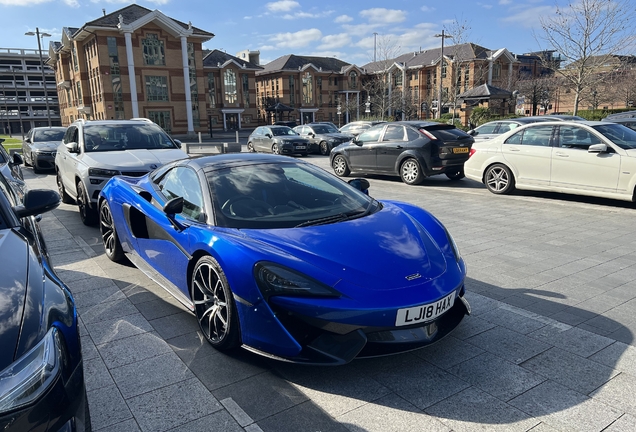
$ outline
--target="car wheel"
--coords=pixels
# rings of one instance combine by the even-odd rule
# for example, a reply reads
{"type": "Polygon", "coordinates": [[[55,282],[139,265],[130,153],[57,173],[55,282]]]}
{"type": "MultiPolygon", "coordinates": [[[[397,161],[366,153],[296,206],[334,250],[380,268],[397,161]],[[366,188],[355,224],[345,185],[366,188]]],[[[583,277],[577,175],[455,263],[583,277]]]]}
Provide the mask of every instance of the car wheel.
{"type": "Polygon", "coordinates": [[[451,180],[460,180],[464,178],[465,176],[463,168],[462,168],[455,171],[449,171],[445,173],[447,177],[451,180]]]}
{"type": "Polygon", "coordinates": [[[400,168],[400,176],[403,182],[409,185],[414,185],[418,184],[422,182],[424,178],[420,165],[416,159],[412,158],[407,158],[402,164],[400,168]]]}
{"type": "Polygon", "coordinates": [[[107,201],[103,200],[100,206],[99,218],[100,220],[100,230],[103,244],[106,256],[112,261],[117,262],[123,261],[124,257],[124,253],[115,228],[111,211],[107,201]]]}
{"type": "Polygon", "coordinates": [[[350,169],[344,156],[338,155],[333,158],[332,167],[336,175],[340,177],[347,177],[350,173],[350,169]]]}
{"type": "Polygon", "coordinates": [[[237,313],[231,289],[223,271],[217,261],[212,256],[203,256],[196,264],[192,274],[191,287],[191,296],[194,303],[195,313],[201,330],[210,344],[218,350],[227,350],[240,345],[240,331],[237,313]]]}
{"type": "Polygon", "coordinates": [[[253,146],[252,142],[248,142],[247,144],[247,148],[248,152],[255,152],[254,146],[253,146]]]}
{"type": "Polygon", "coordinates": [[[278,154],[276,155],[280,154],[280,150],[279,149],[278,144],[273,144],[272,147],[272,153],[274,154],[278,154]]]}
{"type": "Polygon", "coordinates": [[[37,164],[35,158],[34,158],[32,153],[30,158],[31,162],[31,166],[33,167],[33,172],[36,174],[38,174],[42,172],[37,166],[37,164]]]}
{"type": "Polygon", "coordinates": [[[513,174],[508,167],[502,164],[494,164],[487,169],[484,178],[484,183],[489,191],[495,194],[506,194],[511,193],[514,189],[515,182],[513,174]]]}
{"type": "Polygon", "coordinates": [[[30,167],[31,165],[31,163],[27,155],[31,156],[31,153],[24,152],[24,149],[23,151],[24,159],[24,163],[25,167],[30,167]]]}
{"type": "Polygon", "coordinates": [[[75,203],[74,202],[74,201],[68,194],[65,190],[61,176],[58,170],[56,173],[56,180],[58,188],[59,194],[61,198],[62,203],[69,204],[75,203]]]}
{"type": "Polygon", "coordinates": [[[97,213],[94,209],[90,207],[90,201],[88,197],[84,186],[81,182],[77,182],[77,203],[79,208],[80,218],[84,225],[90,226],[94,226],[97,222],[97,213]]]}
{"type": "Polygon", "coordinates": [[[328,155],[330,151],[330,147],[328,143],[324,141],[322,141],[319,145],[320,153],[323,155],[328,155]]]}

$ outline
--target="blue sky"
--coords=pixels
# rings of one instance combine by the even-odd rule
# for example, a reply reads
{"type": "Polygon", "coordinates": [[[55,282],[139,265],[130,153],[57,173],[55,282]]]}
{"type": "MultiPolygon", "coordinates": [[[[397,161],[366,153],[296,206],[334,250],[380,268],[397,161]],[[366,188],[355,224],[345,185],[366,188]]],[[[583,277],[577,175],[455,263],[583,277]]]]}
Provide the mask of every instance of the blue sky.
{"type": "MultiPolygon", "coordinates": [[[[158,9],[170,17],[183,21],[215,34],[214,38],[204,45],[208,49],[221,49],[232,54],[244,49],[260,50],[262,64],[286,54],[334,56],[347,62],[363,65],[373,60],[374,46],[379,60],[380,54],[378,45],[393,46],[398,53],[438,47],[441,39],[433,36],[455,21],[465,22],[470,28],[466,34],[468,40],[491,49],[507,48],[515,54],[538,50],[539,46],[531,30],[539,28],[539,16],[554,13],[555,4],[554,0],[447,0],[443,1],[385,0],[325,0],[320,2],[304,0],[259,1],[255,0],[155,0],[136,3],[152,10],[158,9]],[[374,43],[374,33],[378,34],[374,43]]],[[[36,29],[52,34],[54,40],[60,40],[62,27],[78,27],[101,16],[104,8],[108,14],[129,5],[131,1],[109,0],[0,0],[0,10],[3,24],[0,33],[0,48],[37,48],[35,37],[23,34],[36,29]]]]}

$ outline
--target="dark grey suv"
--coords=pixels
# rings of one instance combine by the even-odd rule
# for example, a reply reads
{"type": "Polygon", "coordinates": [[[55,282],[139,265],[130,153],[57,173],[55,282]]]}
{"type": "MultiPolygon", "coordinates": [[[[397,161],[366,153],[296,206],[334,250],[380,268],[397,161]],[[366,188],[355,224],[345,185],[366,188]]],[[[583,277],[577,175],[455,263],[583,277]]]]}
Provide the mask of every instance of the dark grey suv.
{"type": "Polygon", "coordinates": [[[328,123],[313,123],[311,124],[297,126],[294,130],[303,137],[309,140],[311,145],[310,152],[313,153],[319,153],[323,155],[328,155],[332,148],[337,146],[342,143],[351,141],[354,135],[342,133],[336,128],[328,123]]]}
{"type": "Polygon", "coordinates": [[[294,130],[286,126],[281,126],[273,125],[271,126],[265,126],[257,127],[248,138],[247,148],[249,152],[263,152],[277,154],[284,154],[288,155],[297,154],[304,156],[308,154],[310,144],[308,140],[299,136],[294,130]]]}

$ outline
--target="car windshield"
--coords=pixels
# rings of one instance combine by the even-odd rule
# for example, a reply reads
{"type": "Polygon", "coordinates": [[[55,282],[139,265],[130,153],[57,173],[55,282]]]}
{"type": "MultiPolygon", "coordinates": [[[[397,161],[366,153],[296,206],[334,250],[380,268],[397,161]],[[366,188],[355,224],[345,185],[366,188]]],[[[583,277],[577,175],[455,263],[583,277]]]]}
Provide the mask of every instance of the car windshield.
{"type": "Polygon", "coordinates": [[[34,133],[33,142],[58,141],[62,141],[66,130],[64,127],[60,129],[48,129],[36,130],[34,133]]]}
{"type": "Polygon", "coordinates": [[[360,191],[321,169],[310,164],[291,162],[268,163],[229,167],[213,171],[207,173],[217,225],[230,228],[252,228],[256,229],[285,228],[333,223],[364,216],[379,208],[379,203],[360,191]]]}
{"type": "Polygon", "coordinates": [[[322,128],[325,128],[327,132],[319,132],[322,133],[338,133],[339,131],[337,128],[329,124],[319,126],[322,128]]]}
{"type": "Polygon", "coordinates": [[[337,130],[333,130],[329,127],[325,125],[322,125],[318,126],[312,126],[313,129],[316,134],[324,134],[338,132],[337,130]]]}
{"type": "Polygon", "coordinates": [[[104,124],[100,125],[87,125],[84,129],[85,152],[94,152],[113,151],[146,149],[150,150],[163,149],[176,149],[177,147],[168,135],[160,128],[153,124],[142,125],[136,124],[104,124]]]}
{"type": "Polygon", "coordinates": [[[599,132],[616,145],[623,149],[636,149],[636,131],[620,124],[609,124],[594,126],[592,127],[599,132]]]}
{"type": "Polygon", "coordinates": [[[277,128],[272,128],[272,133],[274,136],[295,135],[299,135],[289,127],[279,127],[277,128]]]}

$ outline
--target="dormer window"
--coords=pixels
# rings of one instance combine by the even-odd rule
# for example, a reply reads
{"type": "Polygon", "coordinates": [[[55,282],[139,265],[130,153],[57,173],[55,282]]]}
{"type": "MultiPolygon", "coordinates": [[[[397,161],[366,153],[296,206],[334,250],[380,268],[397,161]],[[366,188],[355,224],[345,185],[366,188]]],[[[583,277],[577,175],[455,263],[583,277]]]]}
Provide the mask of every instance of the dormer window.
{"type": "Polygon", "coordinates": [[[350,88],[352,89],[356,89],[357,87],[357,72],[353,71],[351,71],[349,75],[350,81],[350,88]]]}

